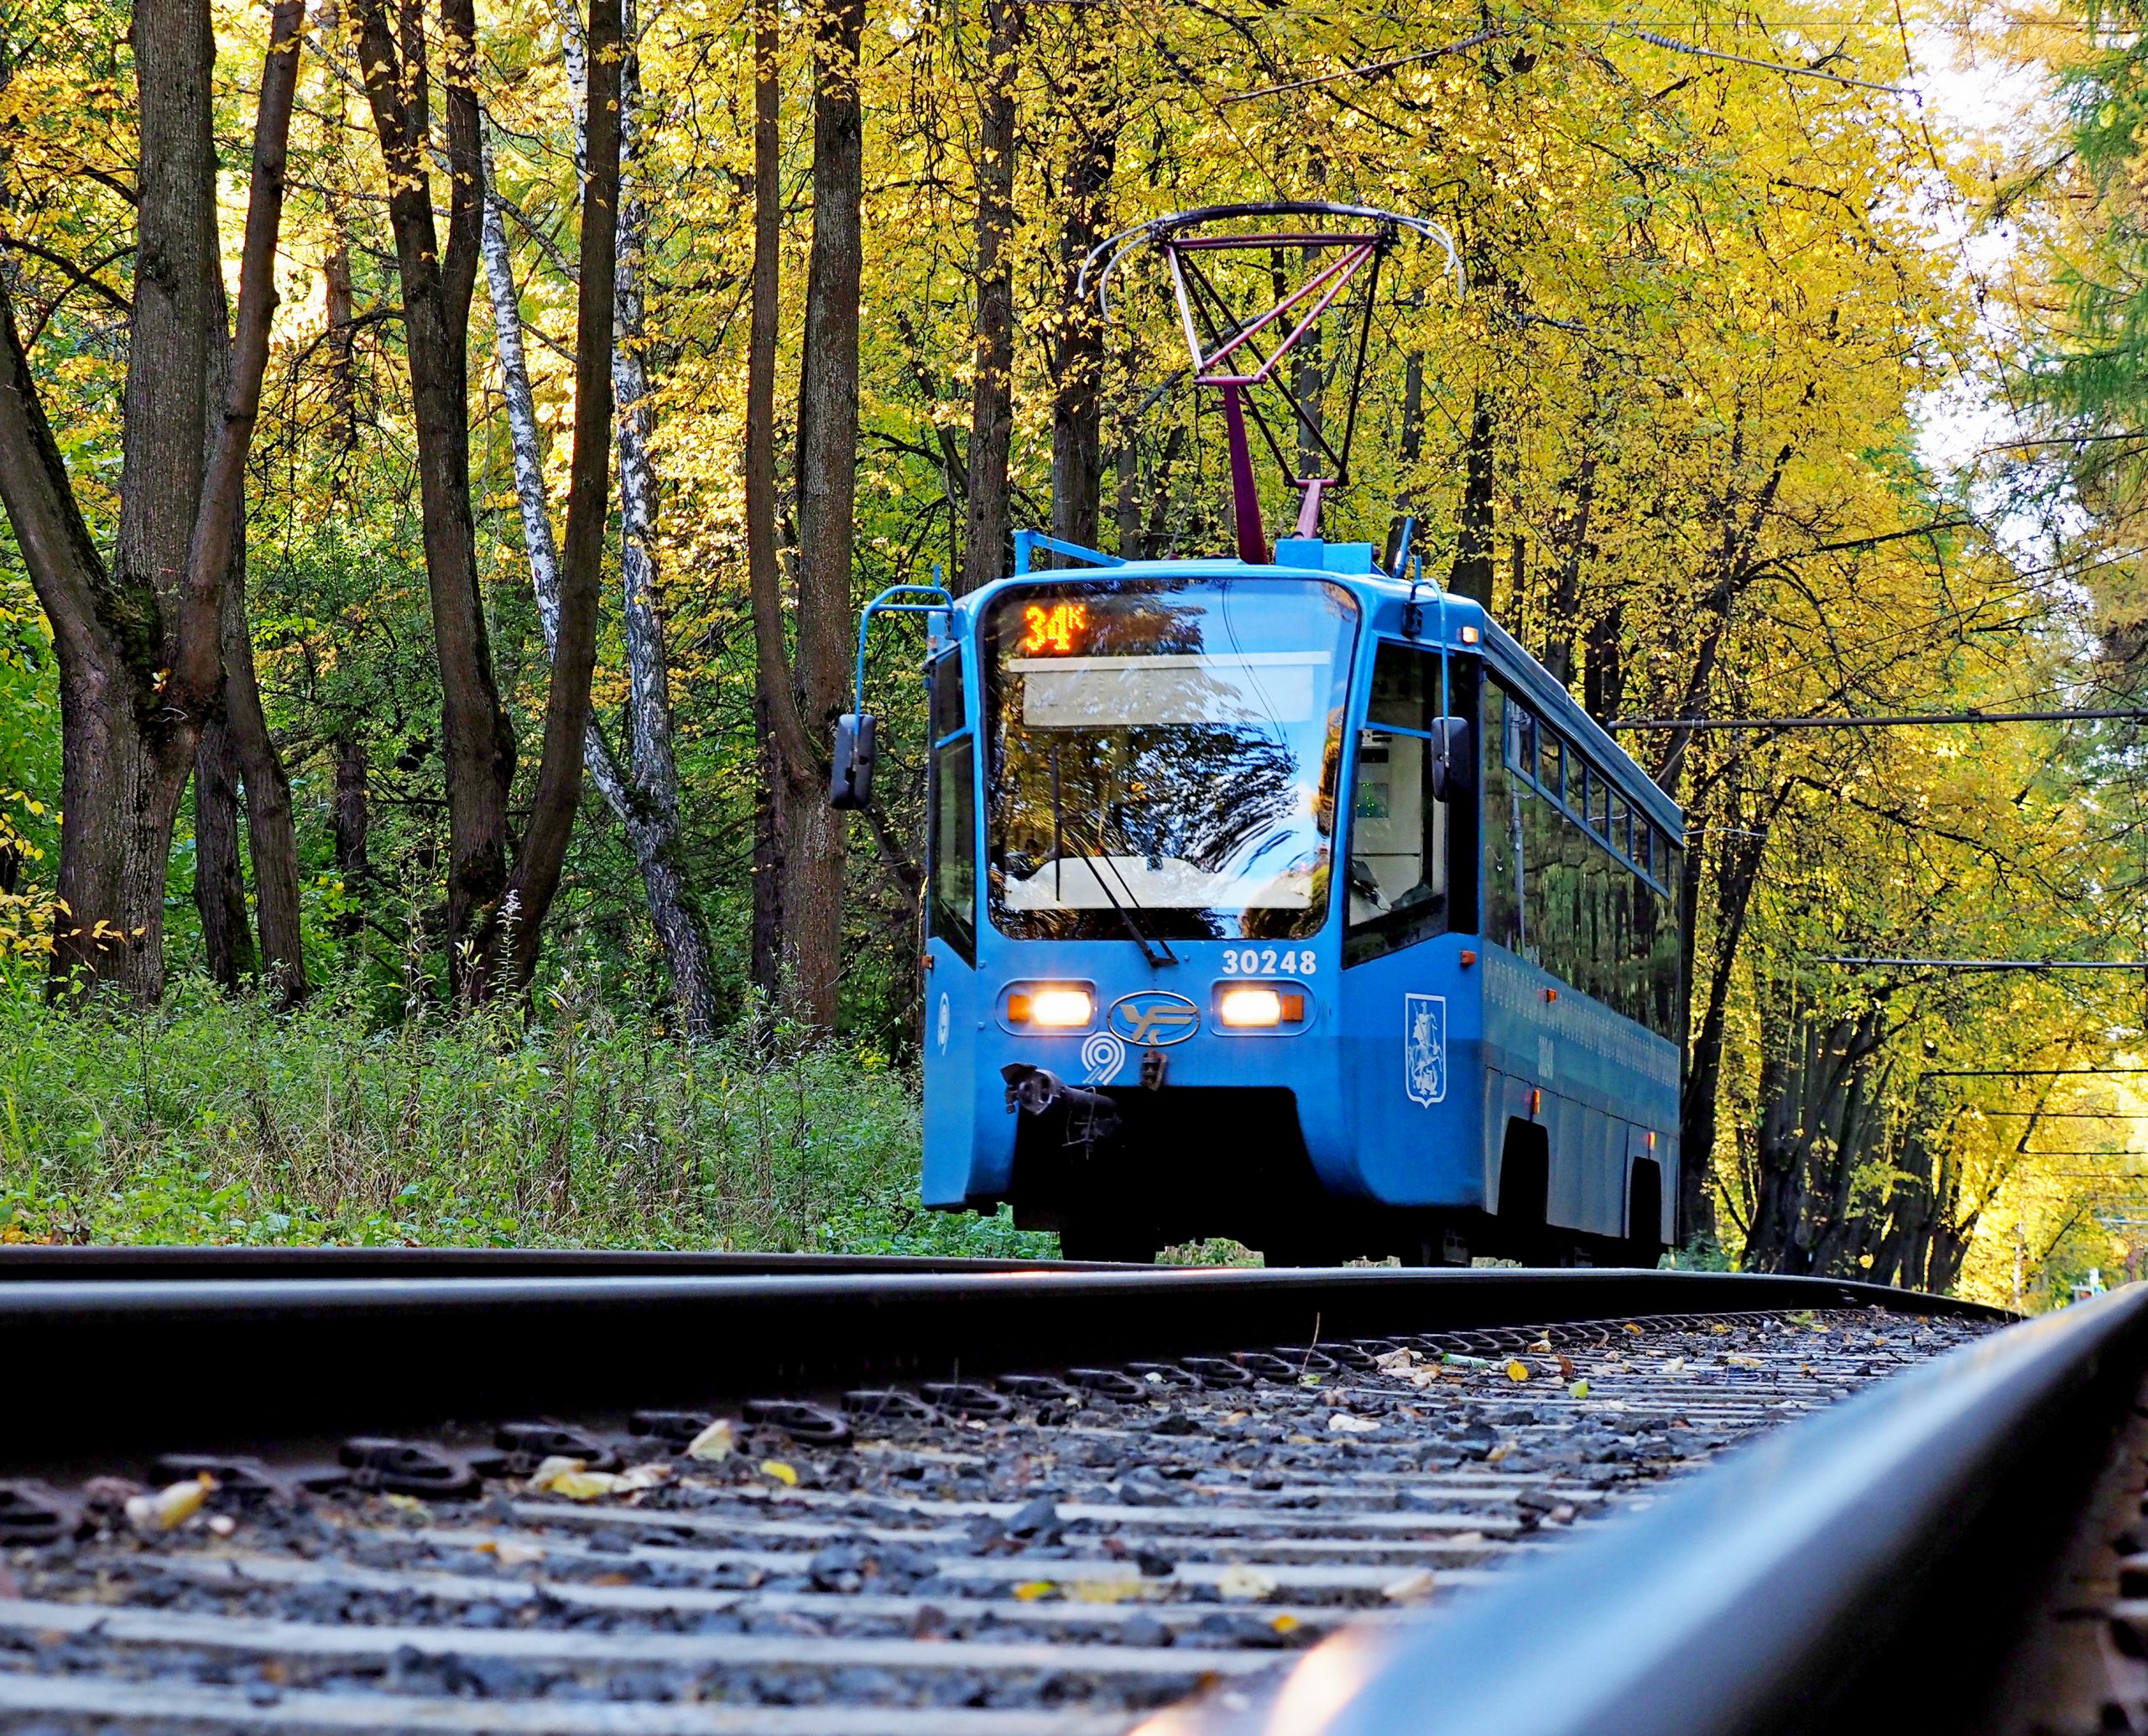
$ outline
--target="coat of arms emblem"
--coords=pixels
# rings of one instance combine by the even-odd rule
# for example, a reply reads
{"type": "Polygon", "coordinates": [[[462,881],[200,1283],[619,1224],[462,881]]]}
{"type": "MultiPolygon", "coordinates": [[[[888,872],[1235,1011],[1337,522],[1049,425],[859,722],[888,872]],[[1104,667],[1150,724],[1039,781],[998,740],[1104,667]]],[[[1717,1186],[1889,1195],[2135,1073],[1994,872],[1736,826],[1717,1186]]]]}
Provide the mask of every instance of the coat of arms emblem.
{"type": "Polygon", "coordinates": [[[1423,1106],[1443,1102],[1447,1090],[1447,1061],[1446,1004],[1443,995],[1406,994],[1405,998],[1405,1065],[1406,1092],[1410,1100],[1423,1106]]]}

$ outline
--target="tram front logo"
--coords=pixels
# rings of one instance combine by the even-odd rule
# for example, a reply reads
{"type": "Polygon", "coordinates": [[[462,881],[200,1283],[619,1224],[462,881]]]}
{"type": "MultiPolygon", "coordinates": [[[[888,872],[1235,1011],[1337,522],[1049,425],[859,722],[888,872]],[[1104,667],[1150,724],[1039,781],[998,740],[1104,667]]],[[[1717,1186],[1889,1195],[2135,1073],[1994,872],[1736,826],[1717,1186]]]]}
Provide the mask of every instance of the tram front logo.
{"type": "Polygon", "coordinates": [[[1183,996],[1161,990],[1144,990],[1124,996],[1112,1004],[1106,1022],[1110,1032],[1136,1048],[1166,1047],[1192,1036],[1199,1028],[1200,1013],[1193,1002],[1183,996]]]}

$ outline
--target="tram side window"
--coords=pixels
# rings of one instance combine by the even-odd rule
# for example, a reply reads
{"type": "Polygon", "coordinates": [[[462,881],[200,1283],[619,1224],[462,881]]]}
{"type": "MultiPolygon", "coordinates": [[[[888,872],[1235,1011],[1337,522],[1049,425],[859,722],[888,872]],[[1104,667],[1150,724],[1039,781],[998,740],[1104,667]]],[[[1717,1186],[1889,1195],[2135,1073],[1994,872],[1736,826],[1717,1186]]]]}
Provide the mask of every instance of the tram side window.
{"type": "Polygon", "coordinates": [[[936,746],[931,754],[930,920],[932,934],[945,941],[965,962],[974,965],[977,883],[974,738],[967,735],[936,746]]]}
{"type": "Polygon", "coordinates": [[[1676,1040],[1681,1026],[1677,888],[1678,853],[1598,771],[1495,681],[1486,685],[1483,823],[1485,835],[1486,937],[1529,959],[1592,998],[1676,1040]],[[1648,878],[1605,847],[1614,841],[1648,872],[1648,878]],[[1669,898],[1650,884],[1651,877],[1673,889],[1669,898]]]}
{"type": "Polygon", "coordinates": [[[963,664],[961,649],[956,646],[931,664],[929,675],[931,738],[936,743],[963,730],[967,721],[963,664]]]}
{"type": "MultiPolygon", "coordinates": [[[[1433,798],[1434,744],[1430,733],[1441,709],[1441,673],[1437,656],[1385,644],[1378,652],[1368,727],[1360,732],[1351,821],[1344,964],[1356,964],[1468,923],[1468,896],[1454,897],[1457,883],[1474,880],[1466,867],[1458,875],[1454,864],[1474,860],[1459,835],[1468,830],[1468,805],[1433,798]]],[[[1454,715],[1472,716],[1475,666],[1455,658],[1447,669],[1448,703],[1454,715]]]]}

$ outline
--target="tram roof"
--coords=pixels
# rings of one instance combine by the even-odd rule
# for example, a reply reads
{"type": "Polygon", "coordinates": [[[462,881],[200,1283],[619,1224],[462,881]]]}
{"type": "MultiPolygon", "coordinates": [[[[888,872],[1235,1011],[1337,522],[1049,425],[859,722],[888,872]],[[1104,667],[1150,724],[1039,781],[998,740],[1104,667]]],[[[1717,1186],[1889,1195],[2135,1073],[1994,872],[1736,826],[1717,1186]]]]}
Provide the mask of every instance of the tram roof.
{"type": "MultiPolygon", "coordinates": [[[[1369,571],[1305,564],[1253,564],[1230,556],[1126,561],[1111,566],[1061,567],[1002,577],[957,600],[957,613],[970,618],[1008,587],[1041,581],[1115,581],[1160,579],[1324,579],[1343,586],[1365,602],[1371,630],[1379,636],[1402,639],[1401,613],[1413,599],[1424,609],[1424,625],[1411,642],[1436,649],[1443,617],[1445,641],[1452,649],[1485,652],[1509,685],[1572,743],[1614,775],[1625,793],[1655,823],[1683,843],[1683,811],[1543,666],[1476,601],[1426,583],[1400,581],[1374,566],[1369,571]],[[1468,626],[1478,629],[1480,644],[1466,647],[1459,635],[1468,626]]],[[[1359,564],[1370,545],[1328,544],[1322,552],[1359,564]]]]}

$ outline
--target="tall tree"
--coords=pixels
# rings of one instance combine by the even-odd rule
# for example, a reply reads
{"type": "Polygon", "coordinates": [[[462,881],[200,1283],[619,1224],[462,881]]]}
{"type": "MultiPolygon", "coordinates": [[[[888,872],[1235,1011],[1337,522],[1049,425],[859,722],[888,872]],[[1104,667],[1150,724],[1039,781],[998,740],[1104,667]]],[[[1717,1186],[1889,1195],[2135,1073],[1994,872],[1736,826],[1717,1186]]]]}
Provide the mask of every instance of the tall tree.
{"type": "Polygon", "coordinates": [[[508,887],[508,803],[517,758],[514,730],[500,700],[477,575],[475,527],[470,494],[467,346],[469,309],[480,248],[482,164],[474,92],[469,86],[475,35],[471,0],[441,0],[449,69],[449,218],[445,255],[435,220],[430,77],[421,6],[402,8],[399,39],[383,0],[355,0],[361,72],[388,179],[388,212],[394,233],[415,437],[422,534],[441,696],[450,843],[446,923],[451,977],[458,998],[481,999],[491,992],[496,967],[500,901],[508,887]]]}
{"type": "Polygon", "coordinates": [[[108,569],[79,506],[29,366],[11,302],[0,289],[0,492],[38,596],[54,630],[62,702],[64,814],[54,967],[60,982],[86,986],[109,978],[138,1002],[154,1001],[162,993],[164,874],[176,816],[201,733],[222,702],[223,594],[267,353],[289,118],[295,84],[302,0],[281,0],[274,12],[256,117],[237,322],[228,388],[215,409],[214,436],[205,455],[218,270],[214,222],[216,164],[211,124],[213,34],[202,0],[143,0],[132,22],[140,132],[134,295],[123,412],[120,522],[108,569]]]}
{"type": "Polygon", "coordinates": [[[977,78],[978,116],[973,171],[976,187],[974,289],[975,317],[972,421],[967,451],[967,533],[956,590],[967,592],[1000,577],[1009,532],[1009,469],[1013,420],[1014,326],[1013,243],[1017,216],[1014,201],[1017,55],[1026,27],[1027,0],[983,0],[988,29],[984,65],[977,78]]]}
{"type": "MultiPolygon", "coordinates": [[[[584,759],[589,776],[623,827],[642,875],[651,921],[664,950],[679,1018],[691,1035],[711,1035],[717,1017],[712,967],[706,935],[687,889],[672,731],[668,662],[656,566],[656,473],[651,449],[655,410],[643,349],[648,208],[633,164],[640,134],[639,70],[632,9],[623,7],[623,56],[619,75],[619,175],[613,385],[618,411],[616,435],[620,472],[623,618],[629,675],[624,763],[593,716],[585,728],[584,759]]],[[[483,253],[527,551],[548,648],[556,654],[560,593],[560,564],[545,496],[541,441],[504,222],[487,150],[483,253]]],[[[578,14],[571,3],[559,8],[582,156],[587,152],[587,55],[578,14]]]]}
{"type": "Polygon", "coordinates": [[[749,554],[759,695],[780,774],[773,786],[785,988],[806,1019],[825,1030],[834,1027],[839,1001],[845,841],[839,816],[827,807],[818,744],[832,731],[847,685],[859,409],[858,311],[862,268],[863,112],[858,79],[865,14],[863,0],[832,0],[814,13],[814,207],[797,416],[797,570],[795,654],[785,648],[774,530],[773,417],[780,206],[774,12],[756,10],[756,219],[747,462],[749,554]]]}
{"type": "Polygon", "coordinates": [[[1097,545],[1103,474],[1103,397],[1106,328],[1093,295],[1082,293],[1079,282],[1084,260],[1108,230],[1110,191],[1123,112],[1118,99],[1117,43],[1085,16],[1079,22],[1062,91],[1070,132],[1061,192],[1059,306],[1052,330],[1053,399],[1051,465],[1052,534],[1088,547],[1097,545]]]}

